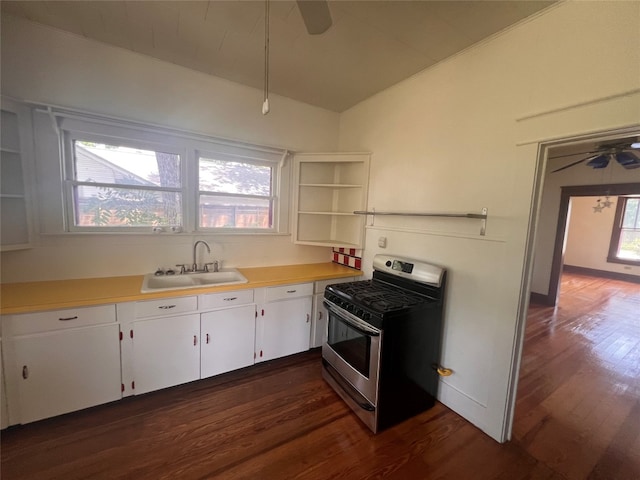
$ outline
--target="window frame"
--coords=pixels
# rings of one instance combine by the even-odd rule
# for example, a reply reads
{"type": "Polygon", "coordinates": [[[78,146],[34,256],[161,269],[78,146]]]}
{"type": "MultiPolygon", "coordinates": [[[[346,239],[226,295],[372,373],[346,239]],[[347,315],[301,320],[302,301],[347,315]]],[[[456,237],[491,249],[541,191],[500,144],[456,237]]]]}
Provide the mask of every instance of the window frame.
{"type": "Polygon", "coordinates": [[[197,231],[203,232],[264,233],[277,233],[279,230],[279,186],[279,178],[280,162],[230,153],[219,152],[203,149],[196,149],[195,154],[196,186],[197,193],[195,202],[196,214],[195,219],[196,223],[195,227],[197,231]],[[200,190],[200,158],[207,158],[224,161],[242,163],[250,165],[265,166],[271,168],[271,182],[270,189],[271,195],[267,196],[244,194],[234,194],[200,190]],[[202,195],[211,196],[224,196],[242,198],[268,199],[270,204],[271,227],[267,228],[207,227],[200,226],[200,199],[202,195]]]}
{"type": "MultiPolygon", "coordinates": [[[[111,118],[61,110],[47,113],[55,122],[61,160],[60,173],[62,192],[62,207],[63,233],[109,234],[114,233],[133,234],[147,233],[224,234],[241,235],[245,234],[288,235],[291,174],[290,152],[286,149],[257,145],[158,126],[111,118]],[[163,225],[162,231],[154,231],[153,226],[79,226],[75,224],[75,204],[74,189],[76,185],[88,183],[75,180],[74,151],[73,147],[76,140],[118,145],[176,154],[180,155],[180,166],[181,184],[179,188],[164,187],[132,186],[133,189],[181,192],[181,206],[182,224],[177,232],[163,225]],[[201,192],[199,188],[199,158],[202,153],[204,157],[228,159],[272,167],[271,208],[272,224],[270,228],[200,228],[199,203],[201,192]]],[[[103,186],[99,182],[89,186],[103,186]]]]}
{"type": "MultiPolygon", "coordinates": [[[[84,232],[98,233],[125,232],[136,233],[153,231],[153,226],[81,226],[76,224],[76,202],[74,191],[77,186],[126,188],[134,190],[143,190],[157,192],[177,192],[181,194],[181,224],[175,226],[181,230],[185,229],[185,222],[188,217],[187,208],[187,191],[185,179],[187,175],[186,160],[186,150],[171,144],[151,142],[147,140],[135,140],[104,134],[98,134],[68,130],[64,130],[64,172],[63,176],[64,200],[65,206],[64,210],[66,230],[73,233],[84,232]],[[131,148],[137,148],[175,154],[180,156],[180,187],[156,187],[141,185],[124,185],[105,183],[80,181],[76,179],[75,151],[74,146],[74,141],[88,141],[96,143],[116,145],[131,148]]],[[[171,230],[171,226],[162,226],[162,228],[171,230]]]]}
{"type": "Polygon", "coordinates": [[[607,258],[607,262],[635,266],[640,266],[640,260],[635,260],[619,258],[617,255],[621,234],[623,230],[622,224],[628,199],[640,199],[640,195],[630,195],[628,196],[619,196],[616,203],[617,203],[609,249],[607,258]]]}

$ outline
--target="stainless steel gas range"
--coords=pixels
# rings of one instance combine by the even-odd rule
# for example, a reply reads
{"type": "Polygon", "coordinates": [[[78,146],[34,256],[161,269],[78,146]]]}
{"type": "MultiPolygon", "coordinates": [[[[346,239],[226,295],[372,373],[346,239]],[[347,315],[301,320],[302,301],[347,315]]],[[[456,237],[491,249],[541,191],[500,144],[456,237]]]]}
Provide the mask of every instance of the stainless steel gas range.
{"type": "Polygon", "coordinates": [[[373,279],[332,285],[325,288],[324,303],[329,312],[327,339],[322,345],[323,377],[374,433],[408,418],[433,406],[437,392],[442,332],[443,305],[446,277],[446,269],[435,265],[398,256],[376,255],[373,264],[373,279]]]}

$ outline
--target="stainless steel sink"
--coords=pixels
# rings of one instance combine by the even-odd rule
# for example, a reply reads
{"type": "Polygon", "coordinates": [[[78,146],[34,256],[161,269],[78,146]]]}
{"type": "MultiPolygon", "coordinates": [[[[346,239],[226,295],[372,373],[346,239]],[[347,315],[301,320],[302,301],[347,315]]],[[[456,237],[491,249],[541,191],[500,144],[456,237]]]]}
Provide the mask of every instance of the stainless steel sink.
{"type": "Polygon", "coordinates": [[[142,293],[147,293],[165,290],[175,290],[195,288],[210,286],[218,286],[247,283],[248,281],[237,269],[225,268],[217,272],[193,273],[174,275],[157,276],[152,273],[145,275],[141,290],[142,293]]]}

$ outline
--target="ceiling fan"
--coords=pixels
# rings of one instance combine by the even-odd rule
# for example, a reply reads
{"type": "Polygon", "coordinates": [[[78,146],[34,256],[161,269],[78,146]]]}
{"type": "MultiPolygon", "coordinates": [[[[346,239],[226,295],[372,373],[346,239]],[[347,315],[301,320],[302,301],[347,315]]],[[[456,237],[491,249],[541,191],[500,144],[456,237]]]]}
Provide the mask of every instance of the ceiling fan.
{"type": "Polygon", "coordinates": [[[326,0],[296,0],[297,5],[309,34],[314,35],[322,34],[330,28],[332,24],[328,3],[326,0]]]}
{"type": "Polygon", "coordinates": [[[603,169],[607,167],[611,161],[615,161],[626,169],[631,169],[640,168],[640,143],[632,143],[628,140],[619,142],[609,143],[600,145],[596,150],[549,157],[549,160],[559,158],[581,155],[586,155],[586,157],[557,169],[551,172],[555,173],[585,162],[587,166],[597,169],[603,169]]]}

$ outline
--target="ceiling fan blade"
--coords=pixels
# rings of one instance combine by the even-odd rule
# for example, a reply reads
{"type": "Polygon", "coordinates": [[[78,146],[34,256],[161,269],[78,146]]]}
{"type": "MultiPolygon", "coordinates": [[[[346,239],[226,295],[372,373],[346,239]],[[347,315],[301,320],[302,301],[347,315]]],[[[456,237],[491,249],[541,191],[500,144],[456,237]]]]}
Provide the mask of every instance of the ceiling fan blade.
{"type": "Polygon", "coordinates": [[[602,152],[601,148],[600,150],[588,151],[583,152],[579,152],[568,154],[559,155],[548,157],[548,160],[551,160],[561,158],[570,157],[580,155],[591,155],[595,154],[600,153],[602,152]]]}
{"type": "Polygon", "coordinates": [[[306,27],[309,34],[314,35],[322,34],[330,28],[332,24],[332,21],[327,0],[296,0],[297,4],[306,27]]]}
{"type": "Polygon", "coordinates": [[[640,158],[633,152],[629,152],[626,151],[615,154],[616,161],[622,166],[626,169],[634,169],[640,167],[640,158]]]}
{"type": "Polygon", "coordinates": [[[595,169],[602,169],[607,167],[609,163],[610,159],[610,154],[602,154],[597,156],[593,157],[587,162],[587,166],[589,166],[595,169]]]}
{"type": "Polygon", "coordinates": [[[577,161],[571,163],[567,165],[553,171],[550,173],[555,173],[569,168],[576,165],[592,159],[597,158],[598,155],[594,155],[596,156],[587,157],[577,161]]]}

